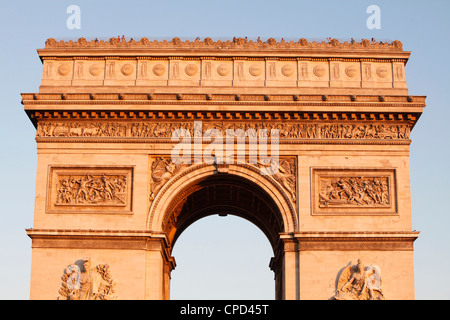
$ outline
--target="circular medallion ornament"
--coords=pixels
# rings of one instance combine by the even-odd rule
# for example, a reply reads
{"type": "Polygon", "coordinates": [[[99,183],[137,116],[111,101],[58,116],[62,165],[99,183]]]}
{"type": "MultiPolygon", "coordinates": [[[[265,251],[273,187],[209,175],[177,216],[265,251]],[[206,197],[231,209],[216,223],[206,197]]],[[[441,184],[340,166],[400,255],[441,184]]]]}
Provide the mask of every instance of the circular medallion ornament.
{"type": "Polygon", "coordinates": [[[261,75],[262,71],[261,67],[260,67],[257,65],[252,65],[251,67],[250,65],[249,71],[251,75],[256,77],[257,76],[261,75]]]}
{"type": "Polygon", "coordinates": [[[156,64],[153,68],[153,70],[152,68],[154,74],[158,76],[160,76],[164,74],[165,73],[165,69],[164,65],[160,64],[156,64]]]}
{"type": "Polygon", "coordinates": [[[89,66],[89,72],[92,76],[96,76],[100,75],[101,71],[102,71],[101,67],[97,64],[96,64],[89,66]]]}
{"type": "Polygon", "coordinates": [[[122,74],[126,76],[130,76],[133,72],[133,70],[134,70],[132,65],[130,64],[126,64],[122,66],[121,70],[122,74]]]}
{"type": "Polygon", "coordinates": [[[295,70],[294,71],[294,67],[290,65],[284,65],[281,70],[281,71],[284,76],[289,77],[293,75],[295,70]]]}
{"type": "Polygon", "coordinates": [[[58,68],[58,73],[62,76],[66,76],[68,75],[70,71],[70,67],[66,64],[61,64],[58,68]]]}
{"type": "Polygon", "coordinates": [[[190,76],[194,76],[197,72],[198,71],[198,67],[194,64],[190,64],[185,67],[185,73],[190,76]]]}
{"type": "Polygon", "coordinates": [[[345,69],[345,73],[348,77],[352,77],[351,78],[356,76],[357,74],[357,68],[354,66],[349,66],[345,69]]]}
{"type": "Polygon", "coordinates": [[[318,65],[313,68],[313,73],[318,77],[322,77],[324,76],[326,72],[325,67],[321,65],[318,65]]]}
{"type": "Polygon", "coordinates": [[[230,70],[227,65],[223,64],[222,64],[217,67],[217,73],[222,76],[225,76],[229,74],[230,70]]]}
{"type": "Polygon", "coordinates": [[[386,67],[382,66],[383,67],[378,67],[376,70],[377,75],[381,78],[386,78],[388,75],[388,69],[386,67]]]}

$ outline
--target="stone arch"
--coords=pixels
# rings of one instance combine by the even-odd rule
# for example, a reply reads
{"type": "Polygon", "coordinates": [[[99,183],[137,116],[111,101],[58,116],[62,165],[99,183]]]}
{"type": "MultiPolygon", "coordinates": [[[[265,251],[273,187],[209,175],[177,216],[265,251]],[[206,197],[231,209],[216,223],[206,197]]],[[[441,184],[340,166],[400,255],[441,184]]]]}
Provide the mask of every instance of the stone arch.
{"type": "MultiPolygon", "coordinates": [[[[176,218],[176,210],[180,210],[180,203],[190,195],[202,188],[199,183],[210,180],[216,177],[220,177],[230,183],[235,182],[252,189],[255,193],[259,193],[262,197],[266,197],[267,203],[273,211],[277,213],[280,224],[279,233],[290,233],[298,230],[297,218],[294,205],[290,197],[286,191],[274,178],[269,175],[261,175],[259,167],[248,164],[222,165],[210,165],[203,163],[193,165],[174,175],[157,193],[150,207],[147,224],[148,230],[155,232],[168,232],[167,225],[171,223],[170,220],[176,218]]],[[[221,209],[227,210],[233,214],[246,218],[257,225],[267,235],[269,231],[267,224],[262,223],[258,223],[257,219],[251,219],[251,214],[245,214],[246,209],[241,209],[229,206],[226,206],[221,209]]],[[[176,239],[169,231],[168,237],[169,243],[176,239]]],[[[272,246],[276,245],[274,239],[270,239],[272,246]]]]}
{"type": "MultiPolygon", "coordinates": [[[[156,284],[161,286],[160,297],[167,299],[170,295],[170,276],[172,269],[176,267],[175,258],[171,256],[174,243],[179,235],[191,224],[200,219],[209,215],[224,212],[246,219],[261,229],[268,239],[272,247],[274,255],[271,260],[269,266],[274,272],[275,284],[275,299],[284,299],[293,295],[298,289],[298,280],[295,273],[290,272],[289,266],[294,265],[298,269],[298,260],[295,252],[286,252],[286,239],[298,230],[298,221],[294,205],[289,194],[280,183],[271,176],[261,174],[260,168],[249,164],[223,165],[210,165],[203,163],[189,166],[175,174],[157,191],[149,210],[147,225],[147,230],[153,234],[156,239],[164,240],[149,252],[148,257],[149,273],[156,279],[161,279],[156,284]],[[215,186],[220,186],[216,193],[226,196],[208,201],[208,194],[213,194],[215,186]],[[233,188],[239,188],[239,192],[245,200],[235,202],[233,188]],[[158,264],[161,269],[154,269],[158,264]],[[197,205],[192,208],[192,203],[197,205]]],[[[155,285],[148,283],[149,288],[155,285]]]]}

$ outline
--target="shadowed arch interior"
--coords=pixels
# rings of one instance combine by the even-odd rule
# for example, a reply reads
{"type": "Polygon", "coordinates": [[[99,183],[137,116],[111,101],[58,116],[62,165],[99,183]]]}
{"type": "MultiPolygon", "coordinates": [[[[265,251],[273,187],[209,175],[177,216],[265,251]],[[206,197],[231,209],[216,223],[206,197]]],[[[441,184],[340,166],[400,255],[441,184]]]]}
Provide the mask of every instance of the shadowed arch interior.
{"type": "Polygon", "coordinates": [[[271,197],[262,189],[250,180],[235,175],[225,174],[216,174],[186,186],[181,193],[182,196],[173,199],[168,207],[163,224],[163,230],[168,235],[168,239],[172,247],[181,233],[190,225],[196,221],[204,217],[215,214],[222,215],[235,215],[248,220],[262,230],[275,250],[279,237],[279,233],[284,231],[283,220],[277,206],[271,197]]]}

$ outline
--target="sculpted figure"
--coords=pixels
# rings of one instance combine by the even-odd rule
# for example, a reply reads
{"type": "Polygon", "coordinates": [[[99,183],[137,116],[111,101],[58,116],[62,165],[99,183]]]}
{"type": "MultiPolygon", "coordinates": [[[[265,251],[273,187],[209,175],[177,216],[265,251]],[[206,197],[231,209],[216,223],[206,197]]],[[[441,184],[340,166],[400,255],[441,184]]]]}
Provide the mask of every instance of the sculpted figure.
{"type": "Polygon", "coordinates": [[[80,280],[80,269],[78,265],[72,264],[73,265],[68,265],[64,272],[62,279],[63,280],[62,285],[59,291],[60,295],[65,297],[68,300],[79,300],[80,280]]]}
{"type": "Polygon", "coordinates": [[[58,182],[56,187],[57,189],[57,194],[56,203],[76,205],[103,204],[112,204],[120,202],[120,203],[125,204],[127,183],[126,180],[126,176],[118,175],[96,175],[88,174],[84,176],[77,175],[77,176],[63,177],[58,182]]]}
{"type": "Polygon", "coordinates": [[[270,175],[276,180],[287,190],[295,203],[296,200],[296,187],[295,169],[294,164],[286,160],[282,160],[277,163],[272,159],[267,163],[257,162],[261,169],[261,173],[264,175],[270,175]]]}
{"type": "Polygon", "coordinates": [[[114,291],[115,283],[111,277],[109,266],[108,264],[100,264],[95,267],[92,267],[90,258],[83,259],[83,270],[81,271],[79,266],[74,264],[67,267],[62,278],[63,282],[59,291],[60,299],[75,300],[109,300],[118,298],[111,295],[114,291]]]}
{"type": "Polygon", "coordinates": [[[366,268],[360,258],[358,260],[357,265],[350,265],[344,269],[339,278],[337,289],[333,298],[336,300],[384,300],[385,298],[382,291],[381,284],[381,275],[380,268],[375,265],[371,265],[366,268]]]}
{"type": "Polygon", "coordinates": [[[387,178],[367,177],[343,177],[338,179],[326,180],[322,180],[323,190],[319,195],[319,199],[320,205],[326,206],[333,205],[345,205],[347,204],[361,206],[365,205],[380,206],[389,205],[389,187],[387,178]]]}
{"type": "Polygon", "coordinates": [[[286,123],[277,123],[273,124],[267,123],[217,123],[200,125],[194,125],[190,122],[180,123],[144,123],[140,122],[131,124],[109,123],[84,123],[70,122],[64,123],[56,122],[39,122],[36,132],[36,137],[144,137],[167,138],[171,137],[171,132],[178,128],[185,127],[193,137],[200,137],[209,129],[215,128],[225,135],[227,129],[242,129],[246,131],[249,129],[253,129],[260,134],[265,133],[270,137],[271,129],[278,129],[280,139],[298,138],[307,139],[410,139],[410,129],[408,125],[361,124],[312,124],[298,123],[290,125],[286,123]],[[258,129],[266,129],[266,132],[258,129]]]}
{"type": "Polygon", "coordinates": [[[91,264],[90,259],[86,259],[83,266],[84,270],[80,276],[80,300],[90,300],[90,296],[94,296],[93,297],[95,301],[95,296],[98,292],[98,286],[100,281],[99,276],[101,275],[96,274],[91,268],[91,264]]]}
{"type": "Polygon", "coordinates": [[[152,166],[152,171],[151,176],[153,181],[151,184],[150,201],[154,201],[153,200],[156,194],[167,181],[174,175],[182,169],[186,164],[181,164],[177,165],[171,161],[173,160],[169,159],[158,158],[153,161],[152,166]]]}
{"type": "MultiPolygon", "coordinates": [[[[103,184],[103,192],[104,190],[103,197],[106,199],[104,200],[109,200],[114,198],[115,196],[115,185],[111,182],[109,181],[107,177],[103,174],[101,178],[101,180],[103,184]]],[[[122,201],[120,198],[118,199],[122,201]]]]}

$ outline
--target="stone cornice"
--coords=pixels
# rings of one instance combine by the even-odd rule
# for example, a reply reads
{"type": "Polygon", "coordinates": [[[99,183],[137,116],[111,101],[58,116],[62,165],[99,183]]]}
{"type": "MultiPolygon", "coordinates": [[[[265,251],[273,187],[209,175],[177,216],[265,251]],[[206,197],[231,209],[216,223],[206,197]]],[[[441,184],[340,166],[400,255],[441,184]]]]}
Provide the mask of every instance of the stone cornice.
{"type": "Polygon", "coordinates": [[[29,104],[55,103],[62,102],[67,104],[74,103],[81,103],[88,104],[90,101],[96,104],[102,103],[104,101],[110,103],[114,101],[119,101],[123,104],[132,103],[143,103],[156,104],[162,101],[168,101],[176,104],[194,102],[197,104],[214,104],[222,102],[237,104],[244,104],[247,102],[269,105],[276,103],[291,104],[296,105],[316,103],[327,105],[345,104],[360,105],[377,103],[379,106],[396,104],[396,106],[410,106],[425,107],[425,96],[395,95],[355,95],[301,94],[240,94],[220,93],[216,94],[200,93],[192,93],[186,94],[182,92],[164,93],[119,93],[22,93],[22,102],[29,104]]]}
{"type": "Polygon", "coordinates": [[[81,229],[26,229],[27,234],[32,240],[32,248],[45,248],[49,249],[60,248],[64,249],[68,248],[75,249],[92,249],[99,250],[103,249],[124,250],[136,250],[157,251],[162,253],[170,271],[176,267],[175,259],[170,254],[170,249],[166,234],[144,230],[103,230],[81,229]]]}
{"type": "Polygon", "coordinates": [[[169,245],[165,234],[142,230],[102,230],[80,229],[26,229],[27,234],[32,240],[32,247],[59,248],[64,248],[68,247],[75,248],[84,248],[107,249],[111,248],[120,249],[133,249],[152,250],[159,246],[166,247],[169,245]]]}
{"type": "Polygon", "coordinates": [[[415,231],[409,232],[369,232],[296,232],[292,234],[285,234],[280,236],[284,244],[284,250],[287,251],[375,251],[413,251],[413,242],[419,237],[419,232],[415,231]]]}
{"type": "MultiPolygon", "coordinates": [[[[246,114],[254,113],[258,117],[264,118],[267,113],[277,113],[281,119],[294,111],[298,113],[304,112],[313,114],[322,114],[326,109],[332,118],[338,118],[337,114],[343,114],[349,110],[358,113],[415,113],[420,114],[426,105],[424,96],[336,95],[262,94],[194,94],[172,93],[159,94],[135,93],[131,94],[119,93],[87,93],[83,94],[75,93],[22,93],[22,102],[27,112],[36,111],[53,113],[59,111],[63,112],[62,118],[70,118],[73,113],[82,113],[78,118],[89,118],[97,111],[105,115],[96,115],[92,117],[101,118],[109,117],[105,114],[112,112],[111,118],[144,118],[166,112],[169,118],[174,119],[179,118],[179,114],[184,113],[194,120],[196,112],[183,112],[187,106],[196,106],[197,112],[206,111],[205,116],[214,118],[217,114],[229,119],[232,112],[243,111],[242,106],[246,107],[245,112],[236,113],[237,115],[242,114],[242,118],[247,118],[246,114]],[[227,106],[228,113],[212,108],[220,106],[227,106]],[[257,106],[259,112],[250,109],[257,106]],[[283,107],[283,112],[273,110],[280,110],[279,107],[283,107]]],[[[295,119],[302,119],[300,113],[295,119]]],[[[43,118],[52,117],[48,115],[43,118]]]]}
{"type": "Polygon", "coordinates": [[[112,93],[88,93],[84,94],[72,93],[65,94],[51,93],[23,93],[22,102],[28,115],[35,125],[41,120],[143,120],[192,121],[196,120],[227,121],[309,121],[396,121],[407,122],[412,128],[420,116],[425,105],[425,97],[421,96],[332,95],[244,94],[156,94],[136,93],[132,94],[112,93]],[[217,108],[226,107],[226,111],[217,108]]]}
{"type": "Polygon", "coordinates": [[[50,37],[45,44],[45,49],[39,50],[40,57],[51,56],[52,53],[56,55],[72,53],[76,55],[83,51],[89,51],[91,56],[102,51],[110,51],[103,54],[112,56],[123,55],[132,52],[140,53],[144,56],[150,52],[155,55],[158,51],[182,53],[180,52],[189,52],[194,55],[204,52],[214,53],[219,55],[224,53],[233,56],[237,51],[238,55],[255,53],[272,55],[273,53],[282,52],[283,54],[294,53],[298,54],[311,53],[339,54],[339,52],[348,54],[357,52],[359,56],[366,52],[372,54],[394,54],[407,59],[410,53],[403,50],[403,44],[397,40],[390,42],[378,42],[373,40],[363,39],[359,42],[354,40],[344,41],[329,38],[325,41],[312,41],[302,38],[297,41],[282,39],[278,41],[274,38],[268,38],[265,42],[260,39],[252,40],[245,38],[236,37],[231,40],[224,41],[220,40],[215,41],[208,37],[202,40],[198,38],[193,41],[189,40],[183,41],[177,37],[168,41],[150,40],[145,37],[138,40],[130,39],[124,40],[113,37],[108,40],[88,40],[82,37],[75,41],[58,41],[50,37]]]}
{"type": "MultiPolygon", "coordinates": [[[[99,55],[91,52],[83,51],[77,54],[73,52],[67,52],[63,55],[56,52],[44,52],[39,50],[41,60],[49,60],[68,61],[75,60],[80,61],[84,60],[89,61],[93,60],[98,61],[109,60],[126,61],[141,60],[154,61],[169,60],[192,61],[204,60],[227,61],[235,60],[244,61],[318,61],[327,62],[331,61],[350,62],[383,62],[387,63],[396,62],[400,62],[406,64],[408,60],[406,56],[398,57],[393,58],[389,56],[380,55],[372,57],[359,57],[361,54],[350,57],[331,57],[335,52],[322,53],[320,57],[316,57],[317,54],[310,53],[299,56],[299,54],[287,56],[279,52],[277,56],[249,56],[249,53],[242,52],[240,56],[218,56],[212,54],[209,56],[202,55],[192,56],[187,56],[187,52],[178,51],[178,56],[164,54],[154,55],[154,54],[146,56],[140,55],[141,56],[134,55],[124,56],[123,51],[116,51],[116,56],[108,55],[99,55]]],[[[347,51],[345,54],[348,55],[347,51]]]]}
{"type": "Polygon", "coordinates": [[[165,234],[160,232],[156,232],[145,230],[115,230],[73,229],[40,229],[30,228],[26,229],[27,235],[31,238],[49,236],[78,236],[101,237],[135,237],[154,238],[165,239],[165,234]]]}
{"type": "Polygon", "coordinates": [[[199,120],[248,120],[252,121],[263,120],[296,121],[303,120],[320,121],[324,120],[363,121],[405,121],[413,123],[418,119],[419,112],[394,112],[390,111],[380,112],[348,112],[336,111],[332,112],[328,111],[287,111],[283,112],[269,111],[254,111],[240,112],[232,111],[224,112],[196,111],[147,111],[135,110],[131,111],[103,110],[81,110],[75,111],[69,110],[41,109],[33,110],[28,109],[27,112],[32,120],[53,120],[57,119],[68,120],[72,119],[91,120],[95,119],[104,120],[140,120],[186,120],[190,121],[199,120]]]}
{"type": "MultiPolygon", "coordinates": [[[[111,249],[150,250],[162,250],[168,260],[170,256],[168,252],[169,245],[165,234],[148,231],[106,230],[91,230],[33,229],[27,229],[27,234],[32,240],[32,248],[56,248],[111,249]]],[[[284,251],[350,251],[413,251],[413,242],[419,237],[419,232],[349,232],[298,232],[280,235],[280,239],[284,244],[284,251]]]]}
{"type": "Polygon", "coordinates": [[[420,232],[418,231],[353,231],[329,231],[325,232],[317,231],[304,231],[302,232],[296,232],[292,234],[287,235],[283,235],[282,238],[312,239],[316,239],[320,238],[325,239],[333,239],[364,238],[402,238],[414,240],[419,236],[420,232]]]}

